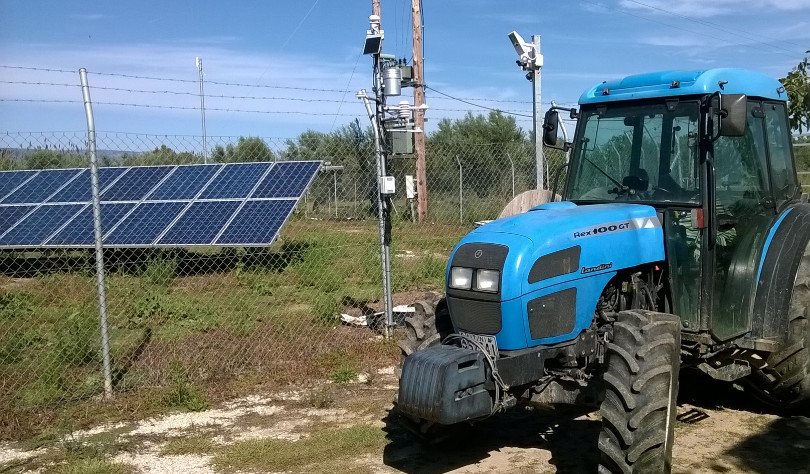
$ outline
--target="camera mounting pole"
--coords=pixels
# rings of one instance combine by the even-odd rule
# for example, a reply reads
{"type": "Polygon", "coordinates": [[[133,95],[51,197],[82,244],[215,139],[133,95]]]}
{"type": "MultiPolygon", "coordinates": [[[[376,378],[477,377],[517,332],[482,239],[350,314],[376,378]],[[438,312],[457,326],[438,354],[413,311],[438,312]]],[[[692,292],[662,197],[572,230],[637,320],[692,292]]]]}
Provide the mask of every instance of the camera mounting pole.
{"type": "Polygon", "coordinates": [[[548,177],[545,168],[542,141],[542,122],[540,118],[542,114],[541,103],[541,71],[543,64],[543,57],[540,51],[540,35],[533,35],[531,43],[526,42],[516,31],[512,31],[508,36],[520,59],[516,61],[523,71],[527,71],[526,78],[533,83],[533,122],[536,168],[536,177],[537,189],[545,189],[545,181],[548,177]]]}

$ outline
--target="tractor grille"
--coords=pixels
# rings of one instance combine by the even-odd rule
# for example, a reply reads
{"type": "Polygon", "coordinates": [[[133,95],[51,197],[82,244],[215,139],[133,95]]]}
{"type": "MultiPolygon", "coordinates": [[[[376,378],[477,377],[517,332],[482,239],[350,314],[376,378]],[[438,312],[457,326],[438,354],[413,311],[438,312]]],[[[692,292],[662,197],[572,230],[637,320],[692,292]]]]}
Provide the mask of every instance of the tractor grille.
{"type": "Polygon", "coordinates": [[[532,339],[542,339],[567,334],[574,330],[576,319],[576,288],[571,288],[531,300],[527,305],[529,328],[532,339]]]}
{"type": "Polygon", "coordinates": [[[464,331],[472,333],[494,335],[500,332],[502,326],[501,315],[501,307],[500,302],[482,301],[459,298],[448,296],[447,301],[452,321],[456,330],[464,331]]]}

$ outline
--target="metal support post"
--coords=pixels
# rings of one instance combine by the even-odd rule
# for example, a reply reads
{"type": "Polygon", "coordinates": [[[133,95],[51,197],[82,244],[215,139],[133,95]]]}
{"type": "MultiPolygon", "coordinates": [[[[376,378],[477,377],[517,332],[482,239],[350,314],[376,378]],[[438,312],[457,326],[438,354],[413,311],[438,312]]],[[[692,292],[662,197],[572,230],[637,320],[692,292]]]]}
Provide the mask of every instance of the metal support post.
{"type": "Polygon", "coordinates": [[[208,161],[207,140],[206,131],[205,115],[204,92],[204,76],[202,58],[198,57],[196,59],[196,63],[199,73],[200,94],[201,112],[201,118],[203,146],[203,153],[204,163],[207,165],[208,161]]]}
{"type": "Polygon", "coordinates": [[[511,172],[511,182],[512,198],[516,197],[515,196],[515,170],[514,161],[513,161],[509,152],[505,153],[510,162],[511,172]]]}
{"type": "Polygon", "coordinates": [[[104,384],[104,396],[107,400],[112,398],[112,387],[110,353],[105,284],[105,276],[103,254],[99,186],[96,147],[96,137],[95,128],[86,69],[81,68],[79,72],[86,115],[88,134],[88,149],[90,157],[90,170],[92,193],[93,223],[95,240],[95,249],[97,280],[98,303],[99,307],[101,340],[104,384]]]}
{"type": "Polygon", "coordinates": [[[541,39],[540,35],[533,35],[532,40],[535,47],[535,61],[531,70],[533,89],[533,124],[535,148],[536,168],[536,177],[537,189],[545,189],[545,184],[544,177],[546,173],[544,169],[545,165],[544,160],[542,140],[542,121],[540,117],[542,113],[541,100],[541,74],[542,64],[537,64],[537,60],[540,56],[540,47],[541,39]]]}
{"type": "Polygon", "coordinates": [[[459,203],[460,221],[463,225],[463,167],[458,155],[455,157],[459,167],[459,203]]]}
{"type": "MultiPolygon", "coordinates": [[[[380,188],[382,179],[385,175],[385,153],[382,146],[379,117],[379,96],[377,100],[377,114],[373,111],[368,97],[365,90],[361,90],[358,94],[358,98],[362,99],[373,126],[377,174],[377,201],[383,280],[385,328],[385,337],[391,337],[393,325],[393,307],[391,291],[390,246],[390,223],[387,205],[387,200],[383,195],[380,188]]],[[[377,76],[377,56],[375,56],[375,88],[377,84],[377,76]]]]}

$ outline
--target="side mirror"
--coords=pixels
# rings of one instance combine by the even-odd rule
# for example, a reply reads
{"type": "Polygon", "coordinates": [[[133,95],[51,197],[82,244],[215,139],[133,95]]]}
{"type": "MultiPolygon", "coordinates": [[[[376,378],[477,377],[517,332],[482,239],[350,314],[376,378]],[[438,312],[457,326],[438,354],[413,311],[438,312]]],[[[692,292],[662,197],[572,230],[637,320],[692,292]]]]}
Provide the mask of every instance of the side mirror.
{"type": "Polygon", "coordinates": [[[720,98],[721,107],[720,114],[720,128],[719,132],[720,136],[735,137],[744,137],[747,126],[747,96],[743,94],[723,94],[720,98]]]}
{"type": "Polygon", "coordinates": [[[555,109],[551,109],[545,113],[543,125],[543,144],[547,146],[554,147],[556,146],[558,137],[559,119],[559,112],[555,109]]]}

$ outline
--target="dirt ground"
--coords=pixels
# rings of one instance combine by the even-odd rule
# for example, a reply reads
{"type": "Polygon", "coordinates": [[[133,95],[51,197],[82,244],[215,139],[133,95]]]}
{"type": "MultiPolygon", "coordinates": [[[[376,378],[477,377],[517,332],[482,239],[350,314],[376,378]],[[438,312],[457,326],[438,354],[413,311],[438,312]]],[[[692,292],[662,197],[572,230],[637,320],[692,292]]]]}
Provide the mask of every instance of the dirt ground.
{"type": "MultiPolygon", "coordinates": [[[[107,444],[94,450],[106,454],[111,466],[125,466],[125,471],[101,470],[96,472],[230,472],[215,463],[219,451],[240,442],[271,438],[296,443],[325,428],[369,425],[380,430],[380,449],[360,453],[346,452],[338,468],[307,464],[295,467],[292,472],[417,473],[554,473],[596,472],[597,455],[596,442],[600,427],[599,413],[565,409],[517,408],[473,426],[458,427],[443,444],[429,446],[419,442],[404,428],[392,402],[397,387],[392,367],[375,374],[361,374],[358,381],[345,384],[324,383],[242,398],[199,413],[179,413],[139,422],[102,426],[68,435],[72,444],[107,444]],[[179,453],[166,447],[182,437],[204,441],[198,448],[179,453]]],[[[810,473],[810,417],[781,417],[756,404],[738,389],[702,378],[682,376],[673,473],[810,473]]],[[[0,472],[83,472],[64,468],[64,440],[32,449],[22,444],[0,444],[0,472]]],[[[271,472],[255,466],[251,472],[271,472]]]]}

